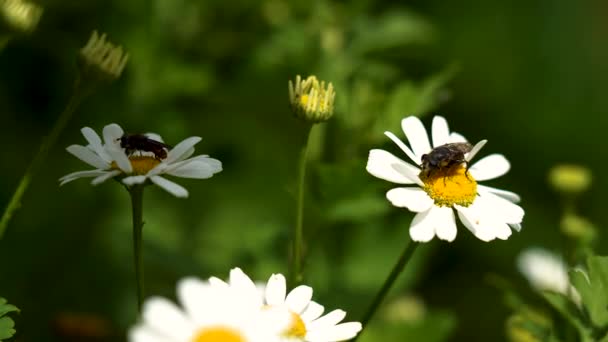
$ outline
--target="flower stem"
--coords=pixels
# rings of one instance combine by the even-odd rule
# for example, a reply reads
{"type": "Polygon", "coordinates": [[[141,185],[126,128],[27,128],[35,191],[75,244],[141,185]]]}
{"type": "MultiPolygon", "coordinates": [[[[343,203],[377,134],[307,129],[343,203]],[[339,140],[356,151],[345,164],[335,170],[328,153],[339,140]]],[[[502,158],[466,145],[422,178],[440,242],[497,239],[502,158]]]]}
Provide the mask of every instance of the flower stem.
{"type": "Polygon", "coordinates": [[[296,218],[293,243],[292,249],[293,253],[290,285],[295,286],[303,281],[302,270],[302,264],[303,230],[304,208],[304,195],[305,181],[306,165],[309,139],[313,124],[309,123],[306,123],[304,134],[304,141],[300,151],[298,163],[297,190],[296,213],[296,218]]]}
{"type": "Polygon", "coordinates": [[[71,118],[76,109],[83,99],[84,95],[78,88],[78,80],[74,90],[65,108],[52,128],[48,136],[44,138],[37,153],[19,182],[18,186],[5,209],[0,222],[0,239],[2,238],[12,217],[21,206],[21,201],[34,175],[39,170],[47,156],[49,151],[55,144],[59,136],[71,118]]]}
{"type": "Polygon", "coordinates": [[[131,198],[132,210],[133,238],[134,260],[134,264],[136,283],[137,302],[138,312],[141,312],[141,309],[143,301],[144,291],[144,274],[142,260],[142,234],[144,222],[143,221],[143,195],[144,185],[140,184],[131,187],[129,190],[131,198]]]}
{"type": "MultiPolygon", "coordinates": [[[[362,318],[361,323],[364,329],[366,328],[369,322],[374,315],[386,296],[400,274],[404,269],[408,262],[411,258],[416,248],[419,244],[414,241],[411,241],[405,248],[379,291],[376,295],[372,303],[366,313],[362,318]]],[[[363,331],[351,341],[356,341],[361,335],[363,331]]]]}

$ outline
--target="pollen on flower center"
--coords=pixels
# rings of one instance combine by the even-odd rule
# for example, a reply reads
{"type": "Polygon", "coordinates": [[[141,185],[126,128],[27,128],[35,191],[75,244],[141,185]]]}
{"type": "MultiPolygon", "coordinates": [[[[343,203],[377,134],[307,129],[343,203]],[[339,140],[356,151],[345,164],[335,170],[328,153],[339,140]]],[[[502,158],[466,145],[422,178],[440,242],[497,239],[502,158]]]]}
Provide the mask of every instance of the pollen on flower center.
{"type": "Polygon", "coordinates": [[[301,338],[303,339],[306,335],[306,326],[300,315],[296,314],[297,313],[290,312],[291,318],[290,323],[283,333],[285,337],[297,338],[301,338]]]}
{"type": "Polygon", "coordinates": [[[445,206],[450,207],[454,205],[468,206],[472,204],[477,194],[477,183],[463,165],[461,164],[452,167],[436,170],[418,175],[424,184],[423,190],[433,199],[435,204],[439,206],[445,206]]]}
{"type": "MultiPolygon", "coordinates": [[[[152,169],[157,166],[161,162],[156,158],[151,156],[135,155],[137,156],[128,156],[133,170],[133,174],[138,175],[144,175],[148,173],[152,169]]],[[[113,161],[111,167],[114,169],[119,169],[116,163],[113,161]]]]}
{"type": "Polygon", "coordinates": [[[191,342],[246,342],[246,340],[239,332],[227,327],[217,326],[215,327],[206,328],[201,330],[192,338],[191,342]]]}

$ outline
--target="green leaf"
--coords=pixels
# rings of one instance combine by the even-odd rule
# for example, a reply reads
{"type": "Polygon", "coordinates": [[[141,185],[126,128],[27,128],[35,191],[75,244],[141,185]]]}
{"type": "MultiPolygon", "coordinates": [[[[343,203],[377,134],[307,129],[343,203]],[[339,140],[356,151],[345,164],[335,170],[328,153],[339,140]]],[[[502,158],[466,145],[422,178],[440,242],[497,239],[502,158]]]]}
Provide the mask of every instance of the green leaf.
{"type": "Polygon", "coordinates": [[[19,309],[13,305],[7,303],[6,299],[0,297],[0,341],[7,339],[13,336],[16,332],[14,328],[14,322],[11,318],[7,317],[2,317],[11,312],[19,312],[19,309]]]}
{"type": "Polygon", "coordinates": [[[376,135],[380,135],[387,130],[396,132],[400,131],[400,124],[402,119],[407,116],[412,115],[420,116],[428,113],[437,107],[441,101],[441,93],[448,81],[452,79],[458,69],[454,66],[450,66],[438,73],[429,77],[419,85],[411,81],[404,81],[397,86],[390,96],[384,113],[376,122],[374,126],[374,131],[376,135]]]}
{"type": "Polygon", "coordinates": [[[561,294],[547,291],[540,292],[544,299],[569,323],[579,332],[580,341],[586,342],[590,342],[594,341],[591,329],[585,326],[580,317],[578,310],[569,298],[561,294]]]}
{"type": "Polygon", "coordinates": [[[582,303],[589,314],[591,320],[596,327],[602,327],[608,325],[608,257],[600,256],[592,256],[587,258],[587,263],[588,275],[581,270],[574,270],[569,273],[571,282],[581,296],[582,303]]]}

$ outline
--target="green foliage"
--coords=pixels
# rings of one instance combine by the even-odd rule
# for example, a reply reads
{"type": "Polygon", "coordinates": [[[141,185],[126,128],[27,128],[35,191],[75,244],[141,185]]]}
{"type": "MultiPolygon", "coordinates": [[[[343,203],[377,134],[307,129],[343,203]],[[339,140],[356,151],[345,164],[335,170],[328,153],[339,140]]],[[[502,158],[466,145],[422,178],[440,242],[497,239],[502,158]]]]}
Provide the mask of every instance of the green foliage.
{"type": "Polygon", "coordinates": [[[456,327],[457,321],[456,316],[448,312],[437,311],[425,313],[420,317],[402,321],[386,320],[372,323],[359,340],[362,342],[389,341],[414,341],[437,342],[446,341],[456,327]]]}
{"type": "Polygon", "coordinates": [[[571,282],[580,294],[582,303],[590,317],[591,320],[595,327],[602,328],[608,326],[608,257],[600,256],[591,256],[586,259],[587,272],[580,270],[572,270],[570,273],[571,282]]]}
{"type": "Polygon", "coordinates": [[[14,322],[11,318],[5,315],[11,312],[19,312],[19,309],[13,305],[7,303],[6,299],[0,297],[0,341],[6,340],[14,335],[16,331],[14,328],[14,322]]]}

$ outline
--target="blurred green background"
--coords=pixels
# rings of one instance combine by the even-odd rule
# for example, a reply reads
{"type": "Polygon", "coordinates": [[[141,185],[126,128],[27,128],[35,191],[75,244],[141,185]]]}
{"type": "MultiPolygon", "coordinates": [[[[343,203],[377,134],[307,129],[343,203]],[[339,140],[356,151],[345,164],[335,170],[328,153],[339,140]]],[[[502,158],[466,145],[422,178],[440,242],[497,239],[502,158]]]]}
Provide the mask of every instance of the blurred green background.
{"type": "MultiPolygon", "coordinates": [[[[599,174],[607,165],[606,147],[608,66],[608,2],[597,0],[574,2],[536,1],[426,0],[403,3],[366,1],[330,2],[179,0],[40,0],[45,12],[37,29],[27,37],[16,37],[0,53],[0,143],[2,155],[0,206],[7,204],[20,178],[69,97],[76,70],[75,57],[94,29],[108,33],[110,41],[124,46],[132,56],[121,78],[83,102],[25,196],[23,205],[0,243],[0,295],[19,307],[16,341],[114,341],[124,339],[124,331],[136,320],[129,197],[126,191],[112,181],[94,188],[84,179],[59,188],[57,179],[68,173],[89,168],[64,150],[70,144],[84,144],[79,128],[89,126],[100,132],[103,126],[114,121],[130,132],[158,132],[172,145],[193,134],[204,138],[196,150],[221,160],[225,170],[207,181],[176,179],[191,191],[188,200],[177,199],[153,186],[146,189],[144,208],[144,257],[147,293],[174,297],[176,280],[188,275],[226,277],[230,268],[238,266],[254,278],[264,281],[273,273],[286,273],[295,202],[293,194],[300,126],[288,110],[287,81],[299,74],[333,82],[337,93],[335,118],[316,131],[309,173],[306,212],[306,282],[315,288],[315,298],[328,309],[343,308],[351,321],[360,318],[407,241],[411,212],[392,207],[383,195],[392,185],[365,172],[367,153],[373,147],[400,153],[382,133],[388,129],[403,138],[398,122],[407,115],[420,115],[429,127],[432,113],[446,116],[452,128],[473,141],[490,140],[481,154],[504,153],[512,163],[511,173],[489,184],[520,193],[526,214],[522,230],[507,241],[480,242],[461,226],[455,243],[434,241],[418,249],[415,259],[361,341],[504,341],[504,324],[509,312],[496,288],[486,280],[489,273],[505,276],[524,284],[513,263],[518,252],[531,245],[559,248],[560,200],[545,182],[548,169],[558,162],[586,164],[595,174],[592,190],[580,199],[579,212],[606,227],[604,194],[608,184],[599,174]]],[[[599,247],[606,247],[601,232],[599,247]]]]}

